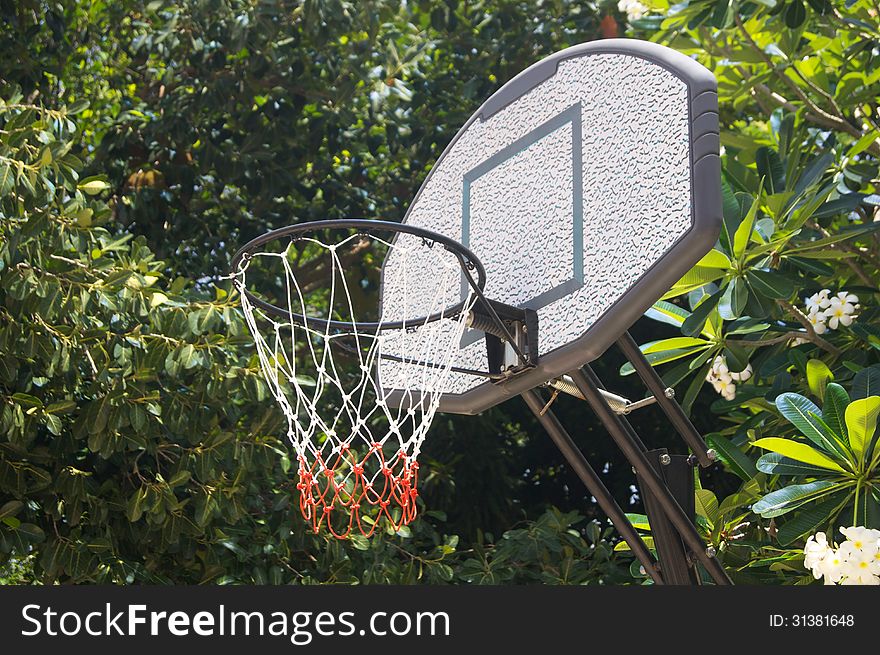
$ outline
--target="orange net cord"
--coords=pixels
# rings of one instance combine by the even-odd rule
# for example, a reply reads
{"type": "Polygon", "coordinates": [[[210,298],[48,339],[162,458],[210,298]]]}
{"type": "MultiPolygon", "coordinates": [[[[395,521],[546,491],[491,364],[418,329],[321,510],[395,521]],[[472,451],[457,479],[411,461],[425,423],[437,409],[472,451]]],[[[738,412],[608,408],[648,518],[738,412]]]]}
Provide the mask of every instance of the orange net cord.
{"type": "Polygon", "coordinates": [[[320,456],[309,466],[304,458],[299,458],[299,481],[297,488],[300,494],[300,511],[317,534],[324,527],[337,538],[346,538],[356,531],[368,538],[386,521],[395,531],[412,522],[417,514],[418,462],[400,450],[390,462],[385,459],[380,443],[373,443],[365,456],[359,460],[347,445],[343,444],[339,453],[326,461],[320,456]],[[367,467],[375,470],[375,474],[369,478],[365,473],[367,467]],[[370,517],[370,521],[362,520],[365,510],[370,517]],[[340,515],[346,517],[340,522],[333,520],[340,515]],[[340,470],[350,471],[349,475],[341,476],[340,470]]]}

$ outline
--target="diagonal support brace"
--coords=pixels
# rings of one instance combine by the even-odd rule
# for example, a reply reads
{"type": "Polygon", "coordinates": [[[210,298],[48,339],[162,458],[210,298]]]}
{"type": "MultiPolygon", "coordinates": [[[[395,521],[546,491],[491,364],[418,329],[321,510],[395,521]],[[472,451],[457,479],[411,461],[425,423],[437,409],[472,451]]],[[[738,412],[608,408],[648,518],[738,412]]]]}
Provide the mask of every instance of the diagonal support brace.
{"type": "Polygon", "coordinates": [[[549,411],[541,412],[544,404],[538,394],[533,390],[528,390],[521,395],[529,407],[598,504],[636,556],[649,576],[658,584],[665,584],[653,557],[644,542],[628,519],[623,511],[555,415],[549,411]]]}
{"type": "Polygon", "coordinates": [[[716,557],[707,547],[692,521],[675,499],[648,459],[643,449],[630,436],[620,417],[614,413],[599,391],[598,378],[587,364],[583,369],[570,372],[572,380],[589,403],[608,432],[629,462],[633,465],[649,493],[655,498],[672,525],[680,535],[685,545],[704,566],[715,582],[720,585],[730,585],[732,582],[716,557]]]}
{"type": "Polygon", "coordinates": [[[714,450],[709,449],[702,437],[691,422],[680,406],[674,399],[674,395],[667,394],[667,389],[661,378],[647,360],[627,330],[617,341],[618,346],[655,398],[658,404],[679,434],[693,452],[701,466],[706,467],[714,463],[717,456],[714,450]]]}

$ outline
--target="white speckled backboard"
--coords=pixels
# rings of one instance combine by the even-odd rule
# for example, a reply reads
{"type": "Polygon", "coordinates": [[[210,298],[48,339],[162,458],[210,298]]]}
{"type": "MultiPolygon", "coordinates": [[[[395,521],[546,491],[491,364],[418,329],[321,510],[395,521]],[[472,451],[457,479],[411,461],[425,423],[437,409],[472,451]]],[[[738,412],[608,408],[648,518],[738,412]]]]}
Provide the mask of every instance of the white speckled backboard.
{"type": "MultiPolygon", "coordinates": [[[[488,298],[538,311],[540,361],[537,368],[500,385],[472,375],[451,374],[440,410],[473,414],[595,359],[715,244],[721,221],[720,171],[716,82],[711,73],[686,56],[659,45],[634,40],[612,39],[574,46],[533,65],[496,92],[463,127],[438,160],[416,196],[404,220],[460,241],[482,261],[488,276],[485,292],[488,298]]],[[[443,273],[418,268],[419,281],[392,249],[383,269],[382,310],[385,321],[418,309],[411,292],[443,273]]],[[[487,370],[484,334],[470,329],[459,344],[455,366],[487,370]]],[[[417,381],[406,364],[382,359],[378,376],[384,389],[411,389],[417,381]]],[[[448,330],[442,321],[421,329],[448,330]]],[[[447,301],[450,306],[462,298],[453,291],[447,301]]]]}

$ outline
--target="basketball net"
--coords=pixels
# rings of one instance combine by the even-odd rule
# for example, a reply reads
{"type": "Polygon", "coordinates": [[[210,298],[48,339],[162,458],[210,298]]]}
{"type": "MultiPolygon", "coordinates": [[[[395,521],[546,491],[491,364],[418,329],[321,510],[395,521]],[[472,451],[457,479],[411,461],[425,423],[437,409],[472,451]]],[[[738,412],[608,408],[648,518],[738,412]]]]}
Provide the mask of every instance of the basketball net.
{"type": "Polygon", "coordinates": [[[242,310],[256,346],[262,375],[288,422],[287,434],[297,456],[300,512],[317,533],[323,526],[340,539],[356,531],[368,537],[381,527],[395,531],[414,520],[417,512],[418,454],[432,421],[464,331],[467,314],[474,301],[472,292],[459,312],[436,321],[408,324],[402,329],[386,330],[382,324],[404,320],[406,316],[379,316],[379,329],[359,330],[355,299],[363,301],[363,274],[340,254],[360,239],[370,239],[395,257],[395,271],[403,271],[403,282],[394,292],[405,301],[394,305],[410,316],[431,316],[449,306],[449,298],[461,298],[461,266],[447,249],[411,235],[399,235],[394,244],[371,235],[355,234],[332,245],[305,236],[292,241],[283,253],[257,252],[243,259],[232,280],[240,293],[246,289],[248,272],[260,258],[260,267],[272,266],[273,273],[284,278],[278,306],[287,309],[286,319],[267,313],[241,293],[242,310]],[[389,404],[389,390],[380,385],[377,362],[385,356],[412,381],[394,405],[389,404]],[[316,251],[328,270],[321,277],[327,283],[315,291],[313,279],[305,289],[301,281],[310,268],[292,264],[295,247],[316,251]],[[405,283],[423,277],[430,271],[430,285],[405,283]]]}

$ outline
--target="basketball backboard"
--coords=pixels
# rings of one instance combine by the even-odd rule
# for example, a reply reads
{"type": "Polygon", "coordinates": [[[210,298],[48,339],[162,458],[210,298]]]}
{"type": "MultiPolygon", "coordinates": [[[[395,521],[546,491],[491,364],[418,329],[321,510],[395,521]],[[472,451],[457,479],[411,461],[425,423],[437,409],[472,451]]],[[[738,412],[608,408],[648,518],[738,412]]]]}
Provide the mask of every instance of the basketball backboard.
{"type": "MultiPolygon", "coordinates": [[[[717,91],[715,76],[689,57],[651,42],[611,39],[574,46],[538,62],[507,83],[476,111],[438,159],[408,210],[404,223],[429,229],[461,242],[481,260],[487,272],[486,297],[517,307],[538,311],[540,358],[536,367],[501,383],[458,372],[445,379],[439,410],[472,415],[595,360],[714,245],[721,227],[721,203],[717,91]]],[[[383,266],[382,301],[383,320],[402,318],[414,312],[413,296],[423,294],[427,302],[436,303],[436,280],[446,274],[427,265],[414,278],[412,265],[403,266],[392,251],[383,266]]],[[[385,352],[398,357],[379,359],[379,379],[383,390],[412,391],[419,379],[405,362],[412,339],[390,337],[385,352]]],[[[482,332],[467,330],[454,356],[455,367],[486,370],[487,356],[482,332]]],[[[419,329],[440,330],[454,329],[444,320],[419,329]]],[[[452,290],[448,305],[461,299],[452,290]]]]}

